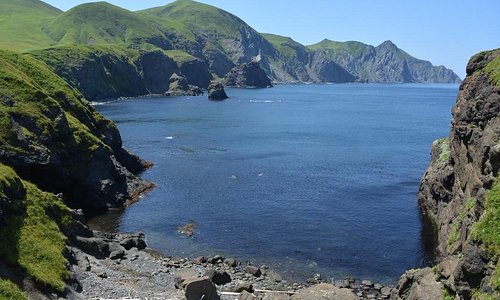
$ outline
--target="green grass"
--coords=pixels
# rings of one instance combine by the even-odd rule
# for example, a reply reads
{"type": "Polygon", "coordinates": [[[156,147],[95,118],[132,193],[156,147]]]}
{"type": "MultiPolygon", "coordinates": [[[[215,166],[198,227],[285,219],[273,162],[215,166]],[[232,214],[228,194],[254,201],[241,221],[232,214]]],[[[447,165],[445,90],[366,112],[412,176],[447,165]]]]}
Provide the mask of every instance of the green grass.
{"type": "Polygon", "coordinates": [[[44,48],[52,44],[53,40],[43,32],[43,25],[63,12],[41,1],[35,0],[4,0],[0,2],[0,49],[5,49],[21,51],[44,48]]]}
{"type": "Polygon", "coordinates": [[[491,80],[493,84],[497,85],[495,86],[500,86],[500,49],[496,50],[494,51],[496,51],[498,56],[492,61],[487,65],[485,66],[484,70],[491,80]]]}
{"type": "Polygon", "coordinates": [[[278,35],[265,33],[260,34],[269,42],[283,55],[289,57],[297,55],[297,51],[302,51],[304,54],[311,51],[306,47],[290,38],[291,37],[286,37],[278,35]]]}
{"type": "Polygon", "coordinates": [[[442,161],[448,161],[450,156],[449,138],[444,138],[434,141],[439,145],[440,149],[440,153],[439,160],[442,161]]]}
{"type": "Polygon", "coordinates": [[[202,31],[207,33],[220,34],[233,37],[238,37],[239,29],[247,25],[239,18],[227,12],[216,7],[189,0],[179,0],[165,6],[148,9],[138,12],[143,15],[151,15],[162,19],[163,20],[172,20],[179,23],[174,26],[181,26],[178,24],[185,24],[186,27],[178,28],[187,31],[202,31]]]}
{"type": "Polygon", "coordinates": [[[354,41],[339,42],[326,39],[318,43],[306,47],[312,50],[329,50],[335,52],[346,52],[350,54],[355,57],[358,57],[367,52],[370,46],[360,42],[354,41]]]}
{"type": "Polygon", "coordinates": [[[26,295],[17,285],[10,281],[5,279],[0,279],[0,300],[26,300],[28,299],[26,295]]]}
{"type": "MultiPolygon", "coordinates": [[[[59,291],[63,291],[65,283],[69,276],[67,269],[67,261],[64,255],[66,238],[62,232],[63,228],[69,226],[72,222],[70,210],[53,194],[43,192],[31,183],[23,181],[8,167],[0,164],[0,182],[17,182],[26,193],[19,199],[10,199],[13,207],[17,207],[19,212],[7,215],[5,225],[0,228],[2,239],[0,246],[0,255],[8,264],[22,267],[34,279],[38,282],[51,287],[59,291]]],[[[1,189],[5,192],[5,185],[2,183],[1,189]]]]}
{"type": "Polygon", "coordinates": [[[457,242],[460,236],[460,232],[464,220],[467,215],[472,212],[477,202],[475,198],[472,197],[468,199],[467,200],[462,209],[459,215],[455,218],[453,222],[451,231],[448,237],[448,246],[451,246],[457,242]]]}
{"type": "MultiPolygon", "coordinates": [[[[492,188],[488,193],[486,197],[484,212],[480,219],[474,226],[472,232],[473,238],[483,243],[484,246],[489,255],[497,260],[500,260],[500,182],[500,178],[497,179],[492,188]]],[[[490,284],[497,292],[500,292],[500,264],[498,261],[495,270],[491,279],[490,284]]]]}
{"type": "Polygon", "coordinates": [[[105,2],[98,2],[79,5],[62,14],[47,24],[46,31],[49,36],[60,45],[69,44],[81,44],[85,45],[108,44],[138,44],[146,42],[152,38],[165,39],[163,33],[158,25],[151,19],[105,2]]]}
{"type": "Polygon", "coordinates": [[[196,60],[197,58],[183,51],[179,50],[166,50],[168,51],[163,51],[166,55],[173,59],[178,65],[191,61],[196,60]]]}

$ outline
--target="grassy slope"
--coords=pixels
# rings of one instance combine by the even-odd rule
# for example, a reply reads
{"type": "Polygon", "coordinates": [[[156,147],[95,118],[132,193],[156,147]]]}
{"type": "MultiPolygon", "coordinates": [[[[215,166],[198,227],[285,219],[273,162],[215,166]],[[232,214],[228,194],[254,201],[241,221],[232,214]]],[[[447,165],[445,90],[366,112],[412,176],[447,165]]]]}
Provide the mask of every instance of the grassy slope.
{"type": "Polygon", "coordinates": [[[318,43],[306,47],[312,50],[324,50],[339,51],[343,51],[348,53],[355,57],[361,56],[370,46],[366,44],[360,42],[354,41],[339,42],[326,39],[318,43]]]}
{"type": "Polygon", "coordinates": [[[21,51],[43,48],[52,44],[53,42],[42,30],[43,25],[63,12],[41,1],[35,0],[2,0],[0,3],[0,48],[21,51]]]}
{"type": "Polygon", "coordinates": [[[223,34],[229,36],[237,36],[241,27],[246,25],[241,19],[225,11],[212,6],[189,0],[179,0],[177,1],[165,6],[148,9],[138,12],[143,15],[151,15],[166,20],[174,20],[186,25],[190,30],[196,33],[200,31],[214,33],[223,34]]]}
{"type": "MultiPolygon", "coordinates": [[[[21,267],[33,278],[38,282],[51,287],[57,290],[62,291],[69,274],[66,268],[67,262],[64,253],[66,239],[62,232],[62,227],[71,225],[71,212],[55,195],[40,191],[35,185],[21,180],[12,169],[0,163],[0,196],[5,199],[9,190],[15,190],[23,196],[19,198],[9,199],[15,212],[5,217],[5,226],[0,227],[0,234],[2,238],[0,245],[0,255],[9,265],[21,267]]],[[[6,291],[15,291],[11,284],[2,283],[6,291]]]]}
{"type": "Polygon", "coordinates": [[[27,298],[26,294],[20,289],[17,285],[10,281],[5,279],[0,279],[0,299],[13,300],[26,300],[27,298]]]}
{"type": "Polygon", "coordinates": [[[30,155],[31,151],[37,150],[39,140],[53,140],[53,146],[60,150],[71,149],[87,149],[110,148],[92,133],[89,127],[98,122],[107,122],[101,115],[91,110],[79,93],[71,88],[65,81],[56,75],[43,63],[31,57],[7,51],[0,51],[0,96],[9,99],[15,104],[11,106],[0,105],[0,149],[15,154],[30,155]],[[58,117],[65,118],[70,130],[70,138],[66,140],[60,140],[68,137],[61,134],[61,130],[53,119],[58,117]],[[16,130],[14,128],[13,118],[20,120],[33,120],[25,124],[20,124],[21,128],[16,130]],[[87,118],[92,115],[93,120],[87,118]],[[28,141],[27,145],[23,140],[28,141]]]}
{"type": "Polygon", "coordinates": [[[291,38],[278,35],[265,33],[260,34],[269,42],[283,55],[289,57],[293,56],[297,54],[297,50],[301,50],[305,52],[310,52],[310,49],[299,43],[295,41],[291,38]]]}
{"type": "Polygon", "coordinates": [[[93,3],[83,4],[73,8],[65,13],[60,15],[49,23],[46,30],[49,36],[59,44],[120,44],[131,44],[147,40],[154,37],[161,39],[164,38],[161,27],[149,18],[110,4],[105,2],[97,2],[93,3]]]}

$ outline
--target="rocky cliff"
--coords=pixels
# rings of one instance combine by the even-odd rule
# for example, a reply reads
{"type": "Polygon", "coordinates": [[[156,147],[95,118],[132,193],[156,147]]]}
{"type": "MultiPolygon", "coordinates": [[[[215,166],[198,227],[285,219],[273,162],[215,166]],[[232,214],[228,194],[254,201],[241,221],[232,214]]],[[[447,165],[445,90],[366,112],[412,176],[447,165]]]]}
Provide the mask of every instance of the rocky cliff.
{"type": "MultiPolygon", "coordinates": [[[[449,137],[434,142],[431,151],[431,162],[422,180],[418,196],[422,212],[434,229],[436,248],[439,263],[435,269],[435,277],[443,286],[444,294],[451,298],[456,297],[460,299],[498,299],[500,290],[500,270],[499,266],[500,246],[500,181],[499,177],[500,161],[500,48],[492,51],[483,52],[472,57],[467,66],[467,76],[460,87],[456,103],[452,112],[453,118],[451,131],[449,137]]],[[[405,275],[400,284],[400,296],[409,294],[413,282],[405,275]]]]}
{"type": "MultiPolygon", "coordinates": [[[[78,91],[69,86],[63,79],[51,71],[47,65],[31,56],[0,50],[0,256],[0,299],[51,299],[74,296],[79,288],[78,281],[72,277],[75,258],[68,245],[75,244],[102,249],[102,244],[82,222],[82,214],[69,208],[105,210],[109,208],[120,208],[137,199],[140,193],[152,188],[153,184],[139,178],[137,174],[150,165],[122,148],[121,137],[115,125],[94,110],[78,91]]],[[[114,241],[114,249],[123,250],[114,241]]]]}
{"type": "Polygon", "coordinates": [[[37,58],[44,61],[53,71],[80,91],[86,99],[93,101],[103,99],[140,96],[150,94],[164,94],[169,88],[169,80],[173,73],[186,75],[189,84],[207,88],[211,78],[208,67],[204,62],[181,51],[177,51],[170,54],[162,50],[136,50],[119,47],[95,46],[63,46],[30,52],[37,58]]]}
{"type": "Polygon", "coordinates": [[[34,183],[44,190],[56,193],[62,193],[67,203],[72,206],[94,208],[122,207],[126,202],[137,197],[139,192],[148,188],[150,184],[141,180],[133,174],[146,168],[146,163],[123,149],[120,135],[115,125],[95,111],[82,96],[62,79],[56,75],[43,63],[27,56],[3,51],[0,54],[0,100],[0,162],[12,167],[22,178],[34,183]]]}
{"type": "Polygon", "coordinates": [[[272,87],[271,81],[264,70],[263,70],[258,62],[251,62],[236,66],[228,72],[224,79],[224,85],[231,87],[254,88],[261,88],[272,87]]]}

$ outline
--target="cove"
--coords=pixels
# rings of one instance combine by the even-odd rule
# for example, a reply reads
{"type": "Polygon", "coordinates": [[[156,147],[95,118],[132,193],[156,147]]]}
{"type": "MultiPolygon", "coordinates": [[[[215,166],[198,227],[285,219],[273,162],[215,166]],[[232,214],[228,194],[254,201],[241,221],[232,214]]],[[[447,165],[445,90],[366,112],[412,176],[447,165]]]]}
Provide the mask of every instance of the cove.
{"type": "Polygon", "coordinates": [[[433,141],[448,134],[451,110],[459,85],[392,84],[344,84],[338,85],[279,85],[270,89],[228,89],[228,101],[212,102],[203,97],[182,97],[120,100],[100,104],[95,107],[118,125],[125,147],[141,157],[154,163],[154,167],[143,174],[144,178],[156,182],[157,188],[144,196],[140,202],[119,213],[115,212],[93,218],[90,223],[96,229],[124,231],[142,231],[147,235],[148,246],[169,255],[180,257],[220,254],[242,260],[268,264],[290,278],[302,280],[320,272],[324,277],[341,278],[347,276],[393,283],[405,270],[426,265],[433,261],[432,246],[427,242],[429,233],[423,230],[416,198],[420,179],[429,161],[429,148],[433,141]],[[188,238],[177,233],[177,228],[192,220],[198,225],[193,238],[188,238]]]}

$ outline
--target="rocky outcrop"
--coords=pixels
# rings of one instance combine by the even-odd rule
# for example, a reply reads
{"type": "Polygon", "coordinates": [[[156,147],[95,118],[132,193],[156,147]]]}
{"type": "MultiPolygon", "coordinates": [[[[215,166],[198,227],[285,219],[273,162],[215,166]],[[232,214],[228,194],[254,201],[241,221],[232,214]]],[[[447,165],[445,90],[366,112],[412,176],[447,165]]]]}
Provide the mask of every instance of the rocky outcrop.
{"type": "Polygon", "coordinates": [[[165,93],[165,96],[198,96],[203,95],[203,91],[199,87],[188,84],[186,77],[178,75],[175,73],[169,78],[169,85],[168,89],[165,93]]]}
{"type": "Polygon", "coordinates": [[[211,84],[210,85],[208,89],[208,98],[211,100],[224,100],[228,98],[223,85],[221,84],[223,83],[215,82],[211,84]]]}
{"type": "Polygon", "coordinates": [[[169,89],[170,79],[174,73],[179,72],[177,64],[174,60],[166,55],[162,51],[158,50],[156,51],[147,51],[141,53],[135,62],[147,91],[152,94],[163,94],[169,89]]]}
{"type": "Polygon", "coordinates": [[[173,74],[178,74],[185,79],[187,86],[175,86],[169,93],[173,95],[200,95],[199,87],[207,88],[211,78],[206,62],[193,57],[189,60],[178,62],[171,58],[163,50],[139,51],[129,49],[100,47],[78,46],[66,47],[62,46],[33,52],[34,56],[44,61],[56,73],[80,91],[86,99],[93,101],[123,97],[132,97],[153,94],[161,95],[170,90],[170,79],[173,74]],[[131,54],[136,57],[132,59],[131,54]]]}
{"type": "Polygon", "coordinates": [[[500,160],[500,87],[498,81],[500,54],[500,49],[481,53],[473,57],[467,66],[467,76],[461,86],[453,112],[452,126],[449,138],[436,141],[431,148],[431,162],[421,182],[418,197],[422,212],[433,226],[435,233],[436,249],[440,263],[437,269],[437,276],[444,284],[450,293],[455,294],[464,299],[471,299],[473,290],[488,293],[498,293],[500,289],[498,278],[499,240],[491,231],[498,225],[498,204],[500,195],[494,183],[499,180],[500,160]]]}
{"type": "Polygon", "coordinates": [[[224,85],[231,87],[256,88],[263,88],[272,87],[271,81],[267,75],[258,62],[252,62],[239,65],[235,67],[225,76],[224,81],[224,85]]]}
{"type": "MultiPolygon", "coordinates": [[[[459,83],[460,79],[454,72],[442,66],[433,66],[430,62],[418,59],[398,48],[395,44],[390,41],[386,41],[376,47],[358,42],[353,41],[345,42],[338,42],[325,40],[317,44],[309,46],[314,51],[313,55],[320,55],[321,60],[330,60],[337,64],[347,72],[356,78],[355,80],[359,82],[394,83],[459,83]]],[[[312,72],[312,74],[317,74],[317,72],[312,72]]]]}
{"type": "Polygon", "coordinates": [[[356,77],[348,72],[338,64],[332,60],[324,52],[318,51],[311,54],[310,61],[307,67],[311,79],[315,82],[343,83],[353,82],[356,81],[356,77]]]}
{"type": "Polygon", "coordinates": [[[46,65],[32,58],[9,52],[0,52],[0,63],[2,67],[1,84],[3,88],[0,97],[5,100],[0,103],[0,117],[2,121],[0,144],[0,162],[12,167],[22,178],[37,184],[42,189],[57,194],[61,192],[67,204],[73,207],[106,209],[112,207],[121,207],[138,198],[139,193],[150,188],[151,184],[140,179],[134,174],[146,168],[147,163],[123,149],[120,135],[115,125],[95,111],[79,93],[67,85],[63,80],[48,69],[46,65]]]}

